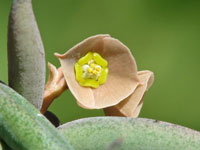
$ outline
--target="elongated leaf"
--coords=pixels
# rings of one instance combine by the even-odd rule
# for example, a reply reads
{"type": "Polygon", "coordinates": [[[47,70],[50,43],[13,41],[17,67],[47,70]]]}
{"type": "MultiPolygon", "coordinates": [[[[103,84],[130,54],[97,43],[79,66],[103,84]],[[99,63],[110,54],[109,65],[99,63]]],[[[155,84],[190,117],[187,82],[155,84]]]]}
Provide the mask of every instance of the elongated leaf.
{"type": "Polygon", "coordinates": [[[138,118],[136,119],[121,117],[97,117],[93,118],[82,119],[68,123],[59,127],[59,131],[67,138],[75,149],[76,150],[115,150],[113,149],[122,150],[200,150],[200,133],[196,131],[176,125],[159,121],[138,118]]]}
{"type": "Polygon", "coordinates": [[[10,86],[27,99],[34,105],[39,109],[41,108],[43,97],[45,82],[45,57],[44,50],[42,42],[35,18],[33,13],[32,6],[32,0],[13,0],[12,6],[9,19],[8,32],[8,58],[9,80],[9,86],[10,86]]]}
{"type": "Polygon", "coordinates": [[[72,149],[66,138],[64,138],[50,122],[31,104],[25,99],[20,95],[10,88],[0,83],[0,137],[11,149],[16,150],[70,150],[72,149]]]}

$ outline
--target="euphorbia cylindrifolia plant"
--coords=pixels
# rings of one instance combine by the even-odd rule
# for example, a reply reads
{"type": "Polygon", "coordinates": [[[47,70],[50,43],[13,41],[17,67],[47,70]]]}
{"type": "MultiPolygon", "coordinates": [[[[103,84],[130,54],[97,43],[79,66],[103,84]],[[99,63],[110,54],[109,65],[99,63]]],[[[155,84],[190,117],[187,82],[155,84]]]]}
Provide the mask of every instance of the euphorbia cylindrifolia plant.
{"type": "Polygon", "coordinates": [[[49,62],[48,67],[49,77],[45,85],[45,52],[36,21],[33,13],[31,0],[13,0],[12,7],[10,13],[8,27],[8,73],[9,85],[0,82],[0,150],[105,150],[114,150],[114,149],[127,150],[198,150],[200,146],[200,132],[176,125],[156,120],[141,118],[137,118],[139,114],[145,99],[145,94],[150,88],[154,81],[154,75],[152,71],[146,70],[138,71],[136,61],[128,47],[118,40],[108,34],[100,34],[89,37],[71,48],[61,55],[59,51],[54,53],[61,65],[57,67],[49,62]],[[78,106],[88,110],[93,109],[103,109],[106,115],[101,117],[82,118],[61,125],[58,118],[53,112],[49,112],[48,108],[56,98],[60,96],[65,90],[69,90],[75,98],[78,106]]]}

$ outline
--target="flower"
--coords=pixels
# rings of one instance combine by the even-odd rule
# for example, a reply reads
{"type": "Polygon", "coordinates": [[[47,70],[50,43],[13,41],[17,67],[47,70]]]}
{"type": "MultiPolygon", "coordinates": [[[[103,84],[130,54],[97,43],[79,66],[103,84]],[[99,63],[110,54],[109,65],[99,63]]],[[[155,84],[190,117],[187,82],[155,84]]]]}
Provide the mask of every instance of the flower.
{"type": "MultiPolygon", "coordinates": [[[[132,116],[130,109],[126,114],[124,109],[127,109],[130,103],[133,111],[134,110],[141,108],[142,102],[142,98],[146,90],[149,88],[153,81],[153,72],[147,71],[137,72],[137,66],[135,60],[130,51],[125,45],[118,40],[113,38],[108,35],[97,35],[88,38],[73,47],[64,54],[63,55],[56,53],[55,54],[59,59],[60,61],[65,80],[66,80],[68,87],[76,99],[79,106],[89,109],[98,109],[105,108],[105,113],[108,115],[112,115],[113,110],[122,114],[132,116]],[[89,71],[89,62],[94,54],[100,56],[101,60],[105,60],[107,66],[102,66],[102,64],[95,61],[90,64],[94,63],[105,70],[107,69],[108,74],[102,76],[104,77],[106,76],[105,82],[100,83],[97,76],[92,77],[91,73],[88,77],[89,71]],[[88,56],[90,54],[90,58],[81,65],[80,60],[84,60],[84,57],[88,56]],[[95,81],[94,85],[90,85],[91,80],[95,81]],[[78,63],[79,69],[76,68],[78,63]],[[86,72],[86,75],[83,74],[86,72]]],[[[102,77],[100,73],[99,78],[102,77]]]]}

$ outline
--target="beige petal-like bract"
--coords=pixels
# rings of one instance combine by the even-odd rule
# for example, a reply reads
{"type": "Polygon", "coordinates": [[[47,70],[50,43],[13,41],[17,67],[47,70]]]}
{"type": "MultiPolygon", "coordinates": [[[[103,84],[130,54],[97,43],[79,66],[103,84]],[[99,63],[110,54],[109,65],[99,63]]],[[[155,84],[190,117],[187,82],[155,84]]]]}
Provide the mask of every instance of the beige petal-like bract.
{"type": "Polygon", "coordinates": [[[63,92],[65,89],[66,91],[67,86],[66,82],[63,76],[63,74],[61,68],[59,68],[57,69],[53,64],[49,63],[48,62],[49,74],[49,78],[47,83],[45,87],[44,97],[43,99],[43,103],[42,107],[40,111],[44,114],[50,105],[56,97],[60,96],[63,92]]]}
{"type": "Polygon", "coordinates": [[[92,109],[99,109],[115,105],[117,104],[126,98],[132,93],[133,93],[136,88],[140,83],[137,73],[137,68],[135,60],[132,55],[129,49],[122,43],[118,40],[113,38],[108,35],[97,35],[88,38],[75,46],[68,51],[64,55],[59,54],[55,54],[59,59],[61,64],[62,70],[68,86],[70,90],[77,100],[79,105],[85,108],[92,109]],[[75,78],[74,65],[81,57],[85,56],[89,52],[96,52],[100,54],[108,63],[108,67],[109,71],[108,75],[107,80],[104,84],[95,89],[88,87],[83,87],[79,85],[75,78]]]}
{"type": "Polygon", "coordinates": [[[53,64],[49,63],[48,62],[49,74],[49,78],[47,83],[45,87],[44,99],[45,98],[51,96],[53,93],[53,95],[57,95],[57,93],[63,93],[60,91],[64,91],[62,90],[66,89],[67,85],[65,79],[64,81],[63,74],[61,68],[59,68],[57,69],[53,64]]]}
{"type": "Polygon", "coordinates": [[[114,106],[110,107],[104,109],[105,114],[108,116],[123,116],[132,117],[136,117],[138,116],[143,104],[143,97],[145,93],[150,87],[153,84],[154,78],[153,72],[149,71],[140,71],[139,73],[138,71],[138,76],[141,83],[131,95],[124,100],[118,104],[114,106]]]}

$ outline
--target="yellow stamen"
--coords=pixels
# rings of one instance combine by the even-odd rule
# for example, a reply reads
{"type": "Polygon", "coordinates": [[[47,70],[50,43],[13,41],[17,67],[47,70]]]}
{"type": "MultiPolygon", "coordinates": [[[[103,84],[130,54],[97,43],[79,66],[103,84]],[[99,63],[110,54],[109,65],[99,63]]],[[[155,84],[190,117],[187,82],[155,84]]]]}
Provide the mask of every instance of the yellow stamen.
{"type": "Polygon", "coordinates": [[[94,70],[92,68],[88,68],[88,72],[90,73],[94,70]]]}
{"type": "Polygon", "coordinates": [[[95,75],[98,73],[96,72],[98,71],[94,70],[91,72],[95,75]]]}
{"type": "Polygon", "coordinates": [[[96,71],[100,71],[102,69],[98,66],[95,66],[96,71]]]}
{"type": "Polygon", "coordinates": [[[96,65],[93,63],[91,64],[90,65],[91,68],[95,68],[96,65]]]}

